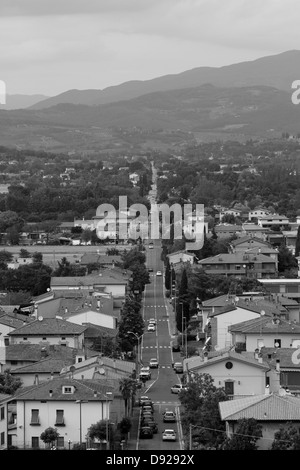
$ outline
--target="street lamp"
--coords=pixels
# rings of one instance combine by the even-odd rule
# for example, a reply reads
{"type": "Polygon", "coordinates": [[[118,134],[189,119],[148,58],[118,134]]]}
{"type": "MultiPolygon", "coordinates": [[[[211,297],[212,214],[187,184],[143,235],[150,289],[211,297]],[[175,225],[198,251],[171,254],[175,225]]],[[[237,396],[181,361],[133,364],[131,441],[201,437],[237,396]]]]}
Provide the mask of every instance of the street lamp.
{"type": "Polygon", "coordinates": [[[183,302],[180,302],[180,303],[182,310],[182,334],[183,340],[185,336],[185,339],[182,345],[185,346],[185,356],[187,359],[187,339],[186,322],[186,318],[183,313],[183,302]]]}

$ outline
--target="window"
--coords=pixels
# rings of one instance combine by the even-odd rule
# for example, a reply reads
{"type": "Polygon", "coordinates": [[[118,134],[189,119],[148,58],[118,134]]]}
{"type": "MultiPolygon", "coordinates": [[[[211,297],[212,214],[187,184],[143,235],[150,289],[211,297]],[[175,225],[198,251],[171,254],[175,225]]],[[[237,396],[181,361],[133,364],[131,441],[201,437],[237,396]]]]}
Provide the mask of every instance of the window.
{"type": "Polygon", "coordinates": [[[42,337],[42,340],[45,341],[48,339],[46,337],[42,337]]]}
{"type": "Polygon", "coordinates": [[[235,269],[238,270],[242,269],[241,268],[241,266],[239,265],[235,265],[235,269]]]}
{"type": "Polygon", "coordinates": [[[27,341],[27,337],[23,337],[23,341],[27,341]]]}
{"type": "Polygon", "coordinates": [[[32,448],[38,449],[36,448],[39,448],[39,437],[33,437],[31,438],[32,448]]]}
{"type": "Polygon", "coordinates": [[[64,447],[64,437],[58,437],[57,440],[57,447],[62,448],[64,447]]]}
{"type": "Polygon", "coordinates": [[[72,394],[74,391],[74,387],[70,386],[63,386],[63,393],[66,394],[72,394]]]}
{"type": "Polygon", "coordinates": [[[64,420],[64,410],[56,410],[56,419],[55,426],[63,426],[65,425],[64,420]]]}
{"type": "Polygon", "coordinates": [[[4,420],[5,416],[5,409],[3,405],[0,409],[0,420],[4,420]]]}
{"type": "Polygon", "coordinates": [[[11,365],[17,365],[18,363],[18,361],[16,360],[12,360],[10,361],[11,365]]]}
{"type": "Polygon", "coordinates": [[[2,445],[6,444],[5,443],[5,432],[1,432],[0,443],[2,445]]]}
{"type": "Polygon", "coordinates": [[[30,425],[40,425],[39,416],[39,410],[37,409],[32,409],[31,412],[31,420],[30,425]]]}
{"type": "Polygon", "coordinates": [[[9,345],[9,338],[8,337],[4,337],[4,345],[7,346],[9,345]]]}
{"type": "Polygon", "coordinates": [[[281,339],[275,339],[274,342],[274,347],[277,348],[281,348],[281,339]]]}
{"type": "Polygon", "coordinates": [[[66,340],[66,338],[67,337],[63,336],[62,335],[61,340],[66,340]]]}
{"type": "Polygon", "coordinates": [[[226,361],[225,367],[228,369],[232,369],[233,365],[234,364],[230,361],[228,361],[227,363],[226,361]]]}

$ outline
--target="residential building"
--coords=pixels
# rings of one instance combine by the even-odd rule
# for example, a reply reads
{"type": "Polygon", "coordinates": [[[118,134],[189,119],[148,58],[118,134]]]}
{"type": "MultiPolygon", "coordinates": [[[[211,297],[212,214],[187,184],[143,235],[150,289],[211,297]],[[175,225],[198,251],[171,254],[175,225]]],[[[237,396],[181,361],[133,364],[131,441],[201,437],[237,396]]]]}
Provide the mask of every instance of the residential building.
{"type": "Polygon", "coordinates": [[[193,264],[194,263],[195,255],[184,250],[183,250],[168,254],[167,257],[169,260],[170,265],[174,265],[183,262],[187,262],[191,264],[193,264]]]}
{"type": "Polygon", "coordinates": [[[246,224],[246,222],[242,224],[242,228],[241,235],[239,235],[243,237],[246,236],[250,236],[248,235],[258,238],[262,238],[260,239],[266,240],[266,235],[270,230],[269,228],[265,228],[256,224],[247,222],[246,224]]]}
{"type": "Polygon", "coordinates": [[[0,450],[4,450],[8,448],[7,433],[8,426],[9,422],[8,409],[7,402],[11,399],[11,395],[0,393],[0,450]]]}
{"type": "Polygon", "coordinates": [[[265,393],[265,389],[268,381],[267,378],[270,368],[267,363],[264,363],[261,358],[247,357],[233,351],[226,351],[210,358],[204,355],[204,360],[199,356],[190,358],[183,361],[184,373],[186,373],[189,381],[192,381],[195,374],[208,373],[213,378],[215,387],[224,387],[227,394],[235,400],[242,396],[255,395],[265,393]]]}
{"type": "Polygon", "coordinates": [[[81,290],[87,292],[100,292],[109,293],[113,296],[120,296],[125,297],[127,291],[127,287],[128,281],[125,279],[118,279],[106,276],[94,275],[86,275],[88,276],[62,277],[51,277],[50,287],[52,291],[63,290],[81,290]]]}
{"type": "Polygon", "coordinates": [[[279,226],[285,228],[289,227],[289,220],[286,216],[277,214],[271,214],[273,215],[261,216],[263,217],[258,217],[258,225],[262,227],[263,228],[271,228],[275,226],[279,226]]]}
{"type": "Polygon", "coordinates": [[[266,279],[259,279],[258,282],[262,284],[266,290],[273,294],[280,294],[285,297],[292,299],[299,302],[300,300],[300,278],[288,278],[270,279],[264,278],[266,279]]]}
{"type": "Polygon", "coordinates": [[[260,249],[262,254],[265,254],[264,250],[272,248],[272,245],[270,244],[266,241],[259,237],[254,236],[250,235],[245,235],[247,236],[240,237],[236,239],[231,241],[229,247],[231,253],[244,252],[250,249],[260,249]]]}
{"type": "Polygon", "coordinates": [[[56,318],[45,318],[40,317],[39,319],[18,328],[8,333],[10,340],[10,344],[27,344],[54,345],[59,344],[69,346],[69,347],[82,349],[84,345],[84,332],[87,327],[56,318]]]}
{"type": "Polygon", "coordinates": [[[200,266],[209,274],[232,276],[240,279],[244,277],[265,278],[273,277],[277,276],[276,261],[269,256],[261,255],[263,254],[245,253],[222,253],[211,257],[200,260],[197,264],[200,266]]]}
{"type": "Polygon", "coordinates": [[[283,389],[278,393],[255,395],[251,397],[242,398],[238,400],[220,402],[219,407],[221,419],[226,422],[226,431],[228,439],[236,432],[238,420],[245,418],[254,418],[258,423],[262,425],[262,437],[256,443],[258,450],[270,450],[276,433],[281,427],[288,428],[291,424],[300,430],[300,398],[289,395],[283,389]]]}
{"type": "Polygon", "coordinates": [[[249,221],[253,221],[251,220],[256,219],[263,217],[265,217],[269,216],[270,212],[268,210],[261,208],[256,208],[250,211],[249,210],[248,217],[249,221]]]}
{"type": "Polygon", "coordinates": [[[22,449],[34,449],[47,448],[40,438],[41,433],[49,427],[57,428],[59,435],[55,448],[60,449],[68,449],[68,440],[73,444],[87,444],[87,433],[90,426],[101,420],[110,419],[110,405],[113,399],[113,388],[105,385],[96,380],[79,380],[66,377],[59,377],[37,385],[19,389],[13,397],[16,404],[17,427],[9,435],[10,444],[22,449]]]}
{"type": "Polygon", "coordinates": [[[229,238],[242,233],[242,225],[226,224],[219,224],[214,227],[214,230],[218,238],[224,239],[225,238],[229,238]]]}
{"type": "Polygon", "coordinates": [[[257,348],[259,349],[263,347],[274,348],[294,348],[298,343],[300,336],[300,324],[282,319],[276,315],[272,317],[265,315],[260,315],[262,317],[228,326],[228,330],[232,335],[232,345],[244,345],[244,350],[254,352],[257,348]]]}

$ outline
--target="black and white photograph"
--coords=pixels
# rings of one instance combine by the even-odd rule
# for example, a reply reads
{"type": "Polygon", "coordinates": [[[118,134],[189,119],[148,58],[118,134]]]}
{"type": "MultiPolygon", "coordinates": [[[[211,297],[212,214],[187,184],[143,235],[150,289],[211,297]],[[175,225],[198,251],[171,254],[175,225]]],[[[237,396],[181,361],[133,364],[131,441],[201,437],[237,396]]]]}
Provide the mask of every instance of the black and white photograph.
{"type": "Polygon", "coordinates": [[[13,459],[30,450],[43,451],[30,460],[44,456],[81,459],[86,463],[94,456],[103,465],[125,465],[136,468],[148,465],[204,465],[200,451],[235,451],[300,451],[300,2],[289,0],[0,0],[0,450],[13,451],[13,459]],[[64,451],[81,451],[76,454],[60,454],[64,451]]]}

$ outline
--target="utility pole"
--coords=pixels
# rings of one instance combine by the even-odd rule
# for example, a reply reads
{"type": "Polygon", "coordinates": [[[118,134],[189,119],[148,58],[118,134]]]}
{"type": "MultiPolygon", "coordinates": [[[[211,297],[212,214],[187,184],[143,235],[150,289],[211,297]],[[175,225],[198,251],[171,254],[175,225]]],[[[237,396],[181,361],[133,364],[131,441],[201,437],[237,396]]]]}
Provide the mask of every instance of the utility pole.
{"type": "Polygon", "coordinates": [[[192,424],[190,424],[189,427],[189,450],[192,450],[192,424]]]}

